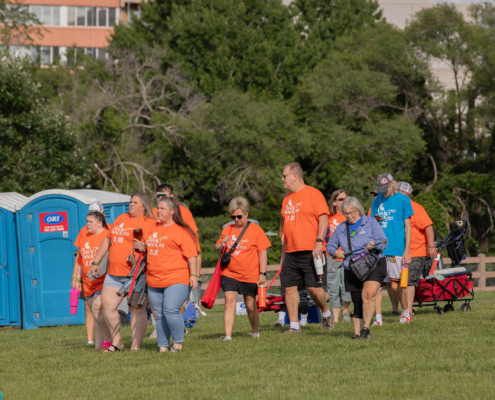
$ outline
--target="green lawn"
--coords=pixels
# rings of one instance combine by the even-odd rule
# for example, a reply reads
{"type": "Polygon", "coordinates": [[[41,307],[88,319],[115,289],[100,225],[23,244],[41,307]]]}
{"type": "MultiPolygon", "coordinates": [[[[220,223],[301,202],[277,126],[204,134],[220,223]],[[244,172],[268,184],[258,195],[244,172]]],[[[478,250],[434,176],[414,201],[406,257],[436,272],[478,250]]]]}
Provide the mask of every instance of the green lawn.
{"type": "MultiPolygon", "coordinates": [[[[320,325],[306,327],[302,335],[284,335],[280,329],[271,328],[276,318],[272,312],[261,315],[261,339],[247,337],[249,323],[246,316],[237,317],[232,342],[223,342],[218,339],[222,334],[222,307],[217,307],[200,320],[186,337],[185,350],[180,353],[159,354],[155,341],[146,338],[140,353],[103,354],[87,348],[84,326],[45,328],[27,331],[7,330],[0,333],[0,391],[7,400],[18,398],[45,399],[75,398],[108,399],[213,398],[280,399],[284,398],[395,399],[487,399],[495,397],[495,360],[494,309],[495,292],[477,293],[470,313],[461,312],[457,303],[456,310],[443,316],[434,314],[431,306],[418,310],[413,323],[405,325],[398,324],[398,318],[389,316],[389,301],[385,299],[384,327],[372,328],[371,340],[351,340],[352,324],[338,324],[333,332],[323,333],[320,325]]],[[[130,347],[130,330],[125,326],[123,336],[126,347],[130,347]]]]}

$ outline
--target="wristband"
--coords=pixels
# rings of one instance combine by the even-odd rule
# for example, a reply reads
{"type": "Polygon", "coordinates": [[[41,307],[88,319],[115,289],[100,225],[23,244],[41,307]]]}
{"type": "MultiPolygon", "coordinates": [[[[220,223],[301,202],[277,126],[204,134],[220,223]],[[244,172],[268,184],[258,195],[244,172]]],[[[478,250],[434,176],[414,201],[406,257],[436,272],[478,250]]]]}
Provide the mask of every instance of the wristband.
{"type": "Polygon", "coordinates": [[[435,249],[435,250],[438,248],[434,247],[428,247],[428,249],[435,249]]]}
{"type": "Polygon", "coordinates": [[[99,263],[97,262],[93,262],[90,264],[94,265],[99,266],[99,263]]]}
{"type": "Polygon", "coordinates": [[[191,274],[191,276],[197,277],[199,280],[200,276],[195,274],[191,274]]]}

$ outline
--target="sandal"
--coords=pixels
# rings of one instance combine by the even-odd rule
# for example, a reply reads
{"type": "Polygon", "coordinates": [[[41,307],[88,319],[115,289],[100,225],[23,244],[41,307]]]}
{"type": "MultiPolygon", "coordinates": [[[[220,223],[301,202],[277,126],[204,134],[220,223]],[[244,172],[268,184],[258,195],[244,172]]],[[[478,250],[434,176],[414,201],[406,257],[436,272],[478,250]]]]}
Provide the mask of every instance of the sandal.
{"type": "Polygon", "coordinates": [[[109,348],[105,350],[104,349],[104,353],[110,353],[124,351],[125,349],[124,347],[121,349],[116,346],[112,344],[111,344],[109,348]]]}
{"type": "Polygon", "coordinates": [[[168,351],[173,352],[179,352],[183,350],[178,348],[179,347],[174,346],[168,351]]]}

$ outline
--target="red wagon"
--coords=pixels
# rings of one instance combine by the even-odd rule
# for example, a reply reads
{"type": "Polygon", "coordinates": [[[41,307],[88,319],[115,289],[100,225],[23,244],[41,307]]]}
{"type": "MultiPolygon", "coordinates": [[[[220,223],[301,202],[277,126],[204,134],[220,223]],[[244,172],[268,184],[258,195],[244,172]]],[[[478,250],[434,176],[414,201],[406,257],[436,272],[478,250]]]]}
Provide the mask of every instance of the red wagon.
{"type": "Polygon", "coordinates": [[[474,294],[472,272],[468,270],[451,274],[445,277],[445,279],[439,280],[435,278],[425,279],[420,279],[418,287],[416,289],[415,303],[420,307],[427,306],[434,306],[435,313],[440,314],[454,310],[453,302],[458,301],[462,301],[461,310],[467,312],[471,311],[470,301],[474,299],[474,294]],[[447,301],[447,303],[443,308],[438,305],[438,301],[447,301]]]}

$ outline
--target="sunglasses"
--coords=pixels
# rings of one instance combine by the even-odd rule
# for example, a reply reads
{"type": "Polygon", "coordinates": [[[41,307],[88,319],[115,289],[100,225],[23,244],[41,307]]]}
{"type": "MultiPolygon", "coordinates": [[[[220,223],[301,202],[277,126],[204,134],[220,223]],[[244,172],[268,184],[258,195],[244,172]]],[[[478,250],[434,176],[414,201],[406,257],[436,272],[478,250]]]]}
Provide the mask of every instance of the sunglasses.
{"type": "Polygon", "coordinates": [[[159,193],[154,196],[158,199],[162,197],[167,197],[171,195],[167,193],[159,193]]]}
{"type": "Polygon", "coordinates": [[[282,174],[282,179],[285,180],[287,176],[292,175],[290,174],[294,174],[295,173],[290,173],[288,174],[282,174]]]}
{"type": "Polygon", "coordinates": [[[243,219],[241,218],[245,215],[231,215],[232,220],[234,220],[239,219],[237,220],[243,219]]]}
{"type": "Polygon", "coordinates": [[[335,199],[335,201],[343,202],[345,199],[346,198],[339,198],[335,199]]]}

